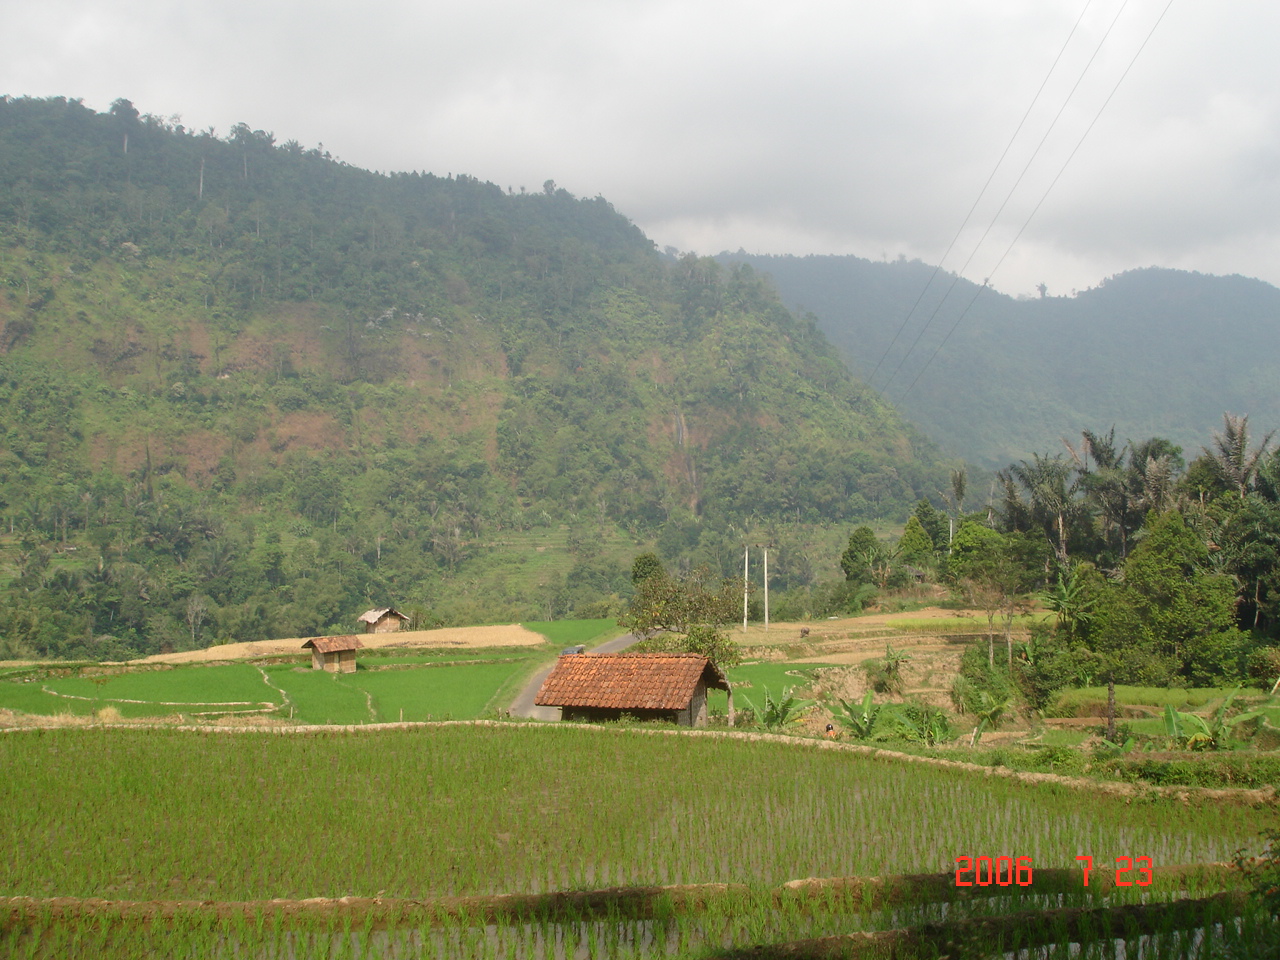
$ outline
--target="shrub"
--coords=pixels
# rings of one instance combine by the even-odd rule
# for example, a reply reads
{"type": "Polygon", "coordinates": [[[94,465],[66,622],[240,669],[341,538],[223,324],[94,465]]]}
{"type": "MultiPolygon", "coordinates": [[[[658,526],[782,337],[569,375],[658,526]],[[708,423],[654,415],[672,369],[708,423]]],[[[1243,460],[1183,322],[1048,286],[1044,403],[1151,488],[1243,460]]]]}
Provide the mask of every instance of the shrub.
{"type": "Polygon", "coordinates": [[[1247,636],[1235,627],[1227,630],[1216,632],[1190,645],[1186,666],[1186,675],[1193,686],[1209,686],[1236,681],[1240,675],[1240,662],[1248,640],[1247,636]]]}
{"type": "Polygon", "coordinates": [[[1100,763],[1097,769],[1125,780],[1141,780],[1152,784],[1166,786],[1237,787],[1253,788],[1280,785],[1280,757],[1245,752],[1201,755],[1173,760],[1148,758],[1135,759],[1131,756],[1111,759],[1100,763]]]}
{"type": "Polygon", "coordinates": [[[1249,678],[1261,681],[1267,686],[1273,684],[1280,675],[1280,647],[1274,646],[1263,646],[1255,649],[1249,654],[1247,661],[1247,674],[1249,678]]]}
{"type": "Polygon", "coordinates": [[[884,658],[867,661],[863,665],[868,683],[876,692],[897,695],[901,695],[906,686],[901,671],[904,664],[912,659],[911,655],[899,650],[894,650],[891,645],[886,645],[886,653],[884,658]]]}
{"type": "Polygon", "coordinates": [[[900,706],[895,713],[894,718],[903,735],[909,740],[931,746],[954,739],[954,734],[948,717],[943,709],[924,703],[908,703],[900,706]]]}

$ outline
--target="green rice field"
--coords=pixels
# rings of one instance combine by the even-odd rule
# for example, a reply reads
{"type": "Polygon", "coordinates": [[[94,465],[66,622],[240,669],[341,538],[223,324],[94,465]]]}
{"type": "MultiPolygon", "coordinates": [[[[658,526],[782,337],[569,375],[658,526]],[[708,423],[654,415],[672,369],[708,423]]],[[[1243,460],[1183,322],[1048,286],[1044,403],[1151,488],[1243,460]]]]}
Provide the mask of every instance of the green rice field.
{"type": "Polygon", "coordinates": [[[531,957],[704,955],[709,946],[746,945],[967,916],[1044,904],[1082,907],[1115,902],[1081,891],[1012,890],[980,902],[879,904],[827,896],[817,907],[780,904],[770,889],[795,878],[948,873],[959,855],[1028,856],[1037,870],[1072,869],[1081,853],[1104,865],[1123,855],[1152,857],[1156,884],[1138,893],[1170,897],[1186,880],[1159,880],[1162,866],[1225,861],[1240,847],[1257,847],[1259,830],[1280,826],[1275,809],[1113,798],[789,743],[534,724],[463,725],[283,734],[86,728],[15,732],[0,737],[0,844],[0,896],[101,898],[114,901],[229,902],[352,896],[396,901],[677,884],[741,884],[688,916],[651,901],[645,911],[493,923],[462,917],[360,926],[347,919],[246,921],[195,912],[166,926],[47,914],[10,924],[0,936],[0,956],[94,956],[170,955],[263,956],[494,956],[531,957]]]}
{"type": "Polygon", "coordinates": [[[502,650],[492,654],[483,651],[407,652],[391,657],[365,656],[354,674],[331,674],[310,669],[309,663],[185,665],[166,669],[152,668],[90,676],[19,675],[0,680],[0,707],[38,715],[93,715],[109,706],[127,719],[178,715],[192,719],[253,714],[262,714],[309,723],[349,724],[474,718],[500,709],[500,694],[529,669],[534,660],[529,652],[502,650]]]}
{"type": "Polygon", "coordinates": [[[1132,803],[1048,785],[1028,784],[771,742],[534,725],[462,725],[362,733],[242,734],[162,730],[74,729],[13,733],[0,740],[4,810],[0,840],[13,855],[0,862],[0,894],[99,896],[113,899],[389,896],[416,898],[461,894],[532,893],[597,886],[719,882],[777,884],[797,877],[926,873],[947,870],[961,853],[1030,856],[1038,867],[1071,867],[1080,853],[1102,861],[1121,855],[1150,856],[1158,865],[1224,861],[1280,816],[1247,807],[1190,808],[1172,801],[1132,803]]]}

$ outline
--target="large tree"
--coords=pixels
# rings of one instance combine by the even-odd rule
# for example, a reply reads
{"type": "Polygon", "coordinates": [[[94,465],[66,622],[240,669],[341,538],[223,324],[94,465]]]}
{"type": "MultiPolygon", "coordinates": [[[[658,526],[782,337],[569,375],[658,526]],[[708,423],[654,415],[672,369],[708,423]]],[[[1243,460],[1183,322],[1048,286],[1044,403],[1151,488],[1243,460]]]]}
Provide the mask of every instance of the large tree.
{"type": "Polygon", "coordinates": [[[994,665],[994,621],[998,614],[1002,620],[1008,662],[1012,664],[1012,622],[1017,612],[1043,577],[1044,554],[1034,541],[1018,533],[1004,534],[973,522],[965,522],[953,541],[949,569],[962,596],[986,611],[988,620],[988,657],[990,665],[994,665]]]}
{"type": "Polygon", "coordinates": [[[1178,678],[1201,685],[1234,678],[1245,639],[1235,626],[1236,583],[1229,574],[1215,570],[1207,544],[1185,521],[1181,513],[1172,511],[1148,519],[1146,535],[1123,565],[1123,581],[1109,585],[1096,604],[1096,612],[1087,636],[1092,647],[1116,662],[1116,681],[1162,685],[1178,678]]]}

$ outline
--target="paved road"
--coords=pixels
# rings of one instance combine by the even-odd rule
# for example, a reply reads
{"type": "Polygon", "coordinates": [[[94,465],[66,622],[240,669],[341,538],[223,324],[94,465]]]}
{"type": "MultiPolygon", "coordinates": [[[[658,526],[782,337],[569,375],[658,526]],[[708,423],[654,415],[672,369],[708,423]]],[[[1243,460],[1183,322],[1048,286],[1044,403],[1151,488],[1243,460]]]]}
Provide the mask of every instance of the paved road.
{"type": "MultiPolygon", "coordinates": [[[[555,721],[560,719],[560,708],[548,707],[537,706],[534,702],[538,691],[555,664],[553,662],[535,674],[513,702],[509,712],[511,716],[555,721]]],[[[600,653],[618,652],[638,642],[639,638],[629,633],[597,645],[591,652],[600,653]]]]}

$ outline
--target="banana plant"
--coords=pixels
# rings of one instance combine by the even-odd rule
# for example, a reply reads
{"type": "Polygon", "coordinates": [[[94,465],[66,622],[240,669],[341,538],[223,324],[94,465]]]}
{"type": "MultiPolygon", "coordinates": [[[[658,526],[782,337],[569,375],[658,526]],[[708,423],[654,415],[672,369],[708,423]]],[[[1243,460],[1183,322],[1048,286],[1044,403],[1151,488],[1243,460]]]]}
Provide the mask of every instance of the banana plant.
{"type": "Polygon", "coordinates": [[[796,722],[800,719],[799,714],[810,705],[813,701],[796,699],[792,694],[794,687],[784,688],[779,699],[772,697],[765,686],[764,691],[764,707],[761,711],[748,699],[744,697],[748,705],[768,729],[773,730],[782,728],[789,723],[796,722]]]}
{"type": "Polygon", "coordinates": [[[920,715],[919,720],[914,719],[904,710],[897,711],[896,718],[907,739],[932,747],[938,743],[953,739],[950,723],[944,711],[927,704],[922,704],[919,711],[920,715]]]}
{"type": "Polygon", "coordinates": [[[835,715],[836,720],[849,731],[855,739],[871,739],[883,706],[878,706],[873,703],[873,692],[868,689],[860,705],[838,698],[842,712],[835,715]]]}
{"type": "Polygon", "coordinates": [[[1188,749],[1218,749],[1223,746],[1236,726],[1246,721],[1262,715],[1259,710],[1249,711],[1227,719],[1226,712],[1239,690],[1227,697],[1209,721],[1198,715],[1176,711],[1171,704],[1166,706],[1165,717],[1166,735],[1188,749]]]}
{"type": "Polygon", "coordinates": [[[1008,698],[998,702],[985,691],[980,691],[980,697],[978,706],[975,711],[975,715],[979,718],[979,724],[975,727],[971,740],[971,747],[976,746],[982,734],[987,728],[998,729],[1004,714],[1011,702],[1008,698]]]}

